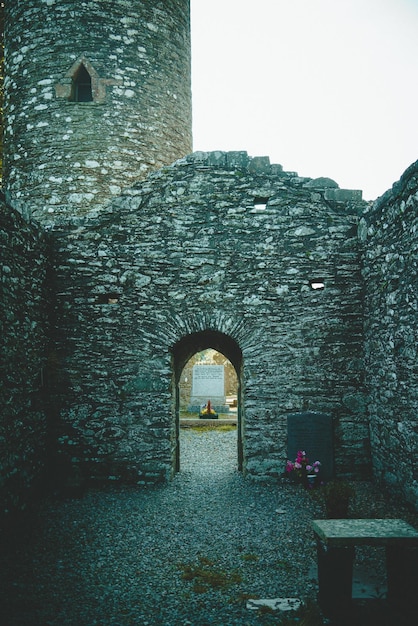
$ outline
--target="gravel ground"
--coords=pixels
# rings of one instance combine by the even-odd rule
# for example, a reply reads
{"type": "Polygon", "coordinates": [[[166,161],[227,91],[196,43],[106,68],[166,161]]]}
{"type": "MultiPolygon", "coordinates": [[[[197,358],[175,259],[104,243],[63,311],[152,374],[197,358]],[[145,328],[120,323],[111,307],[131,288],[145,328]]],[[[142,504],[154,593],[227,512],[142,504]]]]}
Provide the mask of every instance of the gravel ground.
{"type": "MultiPolygon", "coordinates": [[[[16,541],[10,541],[4,553],[0,587],[0,608],[5,626],[148,626],[256,625],[276,623],[272,618],[246,608],[246,598],[298,597],[315,601],[317,592],[315,546],[310,524],[313,518],[325,517],[321,502],[299,486],[286,483],[261,484],[243,478],[236,468],[236,432],[213,430],[201,432],[189,429],[181,432],[182,471],[167,485],[145,488],[123,487],[89,490],[80,500],[45,500],[31,524],[16,541]]],[[[406,516],[394,515],[383,495],[364,483],[355,485],[361,507],[369,507],[366,516],[406,516]]],[[[358,557],[379,573],[385,571],[379,556],[370,556],[367,551],[358,557]]]]}

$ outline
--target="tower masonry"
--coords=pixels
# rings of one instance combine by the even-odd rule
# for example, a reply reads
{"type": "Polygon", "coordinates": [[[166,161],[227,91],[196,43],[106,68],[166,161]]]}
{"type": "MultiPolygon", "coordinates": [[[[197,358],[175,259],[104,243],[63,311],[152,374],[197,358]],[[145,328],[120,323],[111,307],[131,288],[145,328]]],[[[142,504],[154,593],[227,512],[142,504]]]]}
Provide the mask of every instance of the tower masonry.
{"type": "Polygon", "coordinates": [[[27,218],[49,225],[99,209],[153,170],[169,164],[191,151],[190,21],[189,0],[85,0],[16,0],[6,2],[5,27],[5,95],[4,186],[8,202],[27,218]]]}

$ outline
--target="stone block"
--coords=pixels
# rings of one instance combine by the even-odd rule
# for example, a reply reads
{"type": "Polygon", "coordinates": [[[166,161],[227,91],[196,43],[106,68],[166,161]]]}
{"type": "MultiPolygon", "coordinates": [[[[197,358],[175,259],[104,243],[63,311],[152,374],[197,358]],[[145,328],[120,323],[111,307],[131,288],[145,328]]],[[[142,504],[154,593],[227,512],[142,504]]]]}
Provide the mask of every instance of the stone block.
{"type": "Polygon", "coordinates": [[[362,190],[349,190],[341,189],[327,188],[324,195],[325,199],[338,202],[354,202],[361,201],[362,197],[362,190]]]}
{"type": "Polygon", "coordinates": [[[332,179],[324,177],[313,179],[305,183],[305,186],[314,189],[338,189],[339,185],[332,179]]]}
{"type": "Polygon", "coordinates": [[[226,163],[227,167],[247,168],[250,159],[246,151],[230,151],[226,153],[226,163]]]}
{"type": "Polygon", "coordinates": [[[221,167],[222,168],[226,166],[227,157],[225,152],[219,151],[213,151],[208,153],[207,154],[207,161],[208,165],[212,165],[221,167]]]}
{"type": "Polygon", "coordinates": [[[255,157],[251,158],[248,168],[249,172],[256,174],[265,174],[270,173],[271,168],[270,161],[269,157],[265,156],[266,157],[255,157]]]}

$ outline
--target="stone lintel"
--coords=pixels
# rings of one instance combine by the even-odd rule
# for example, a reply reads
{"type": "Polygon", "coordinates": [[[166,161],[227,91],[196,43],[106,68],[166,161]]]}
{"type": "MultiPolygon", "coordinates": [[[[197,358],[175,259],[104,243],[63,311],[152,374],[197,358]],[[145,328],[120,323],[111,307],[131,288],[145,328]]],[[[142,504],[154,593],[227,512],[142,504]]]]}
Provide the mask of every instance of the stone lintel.
{"type": "Polygon", "coordinates": [[[324,195],[325,199],[328,200],[340,202],[355,201],[362,201],[362,190],[351,190],[332,188],[326,188],[324,195]]]}

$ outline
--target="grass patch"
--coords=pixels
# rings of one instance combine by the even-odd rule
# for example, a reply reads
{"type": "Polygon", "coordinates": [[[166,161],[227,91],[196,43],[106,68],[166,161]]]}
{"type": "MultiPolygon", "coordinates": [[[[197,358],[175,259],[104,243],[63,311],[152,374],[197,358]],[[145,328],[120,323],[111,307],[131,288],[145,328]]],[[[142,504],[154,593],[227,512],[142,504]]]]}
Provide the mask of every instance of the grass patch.
{"type": "Polygon", "coordinates": [[[240,583],[242,579],[239,573],[235,571],[226,571],[217,567],[216,563],[204,557],[199,557],[199,564],[182,564],[178,567],[183,571],[182,578],[183,580],[195,582],[192,589],[196,593],[204,593],[210,589],[224,589],[236,584],[240,583]]]}
{"type": "Polygon", "coordinates": [[[254,600],[259,599],[259,595],[255,594],[241,592],[235,597],[231,597],[229,601],[230,604],[238,604],[245,603],[249,600],[254,600]]]}
{"type": "Polygon", "coordinates": [[[282,569],[287,572],[288,572],[292,570],[292,566],[288,561],[284,560],[279,560],[276,562],[276,566],[278,569],[282,569]]]}
{"type": "Polygon", "coordinates": [[[221,424],[217,423],[219,424],[209,425],[195,426],[191,426],[190,429],[199,434],[200,433],[216,430],[223,432],[228,432],[236,430],[236,425],[230,424],[221,424]]]}
{"type": "Polygon", "coordinates": [[[255,562],[259,560],[259,556],[255,554],[249,553],[250,554],[245,554],[241,555],[241,559],[244,561],[249,562],[255,562]]]}

